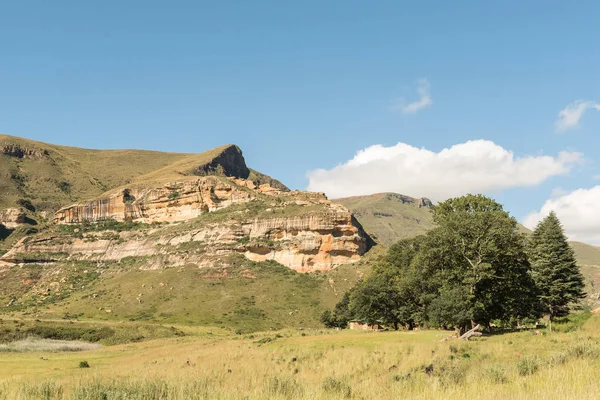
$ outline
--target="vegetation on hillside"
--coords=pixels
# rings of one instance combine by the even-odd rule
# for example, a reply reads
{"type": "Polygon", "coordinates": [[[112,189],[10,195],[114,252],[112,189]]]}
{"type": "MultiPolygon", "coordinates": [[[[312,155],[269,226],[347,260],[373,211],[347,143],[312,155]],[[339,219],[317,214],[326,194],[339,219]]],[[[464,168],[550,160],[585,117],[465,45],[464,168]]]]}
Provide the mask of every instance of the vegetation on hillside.
{"type": "Polygon", "coordinates": [[[507,214],[497,202],[483,196],[469,195],[444,201],[431,210],[436,227],[420,237],[402,240],[390,248],[382,261],[374,265],[372,274],[357,284],[346,301],[339,302],[336,310],[322,317],[328,326],[340,325],[339,317],[348,316],[371,323],[382,322],[397,329],[399,325],[414,326],[431,326],[464,331],[478,324],[489,327],[492,322],[498,325],[512,325],[526,318],[538,319],[540,312],[550,313],[550,317],[566,315],[574,302],[582,297],[583,281],[558,221],[553,214],[541,223],[533,234],[528,249],[526,237],[519,232],[516,221],[507,214]],[[350,311],[343,313],[344,307],[350,311]],[[532,271],[530,259],[534,266],[532,271]]]}
{"type": "Polygon", "coordinates": [[[429,207],[419,207],[417,199],[393,193],[379,193],[368,196],[359,196],[337,199],[333,200],[351,210],[363,227],[373,238],[378,243],[389,246],[401,239],[413,237],[423,234],[434,226],[429,207]]]}

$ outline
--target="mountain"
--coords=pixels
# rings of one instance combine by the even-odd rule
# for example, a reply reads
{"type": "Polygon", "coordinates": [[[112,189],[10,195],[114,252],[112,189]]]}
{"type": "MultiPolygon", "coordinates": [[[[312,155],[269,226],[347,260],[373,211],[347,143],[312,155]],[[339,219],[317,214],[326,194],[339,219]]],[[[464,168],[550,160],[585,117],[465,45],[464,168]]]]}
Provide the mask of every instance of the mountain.
{"type": "Polygon", "coordinates": [[[232,145],[223,146],[200,154],[170,153],[139,150],[94,150],[48,144],[6,135],[0,135],[0,190],[3,195],[0,199],[0,209],[20,206],[25,201],[31,204],[31,209],[52,212],[69,203],[96,197],[108,190],[126,185],[148,185],[175,179],[180,180],[188,176],[215,174],[238,177],[252,180],[259,184],[266,183],[283,190],[288,189],[279,182],[246,167],[240,149],[232,145]]]}
{"type": "Polygon", "coordinates": [[[2,135],[0,162],[13,172],[2,177],[0,185],[8,192],[0,204],[0,300],[4,313],[34,315],[42,318],[121,319],[216,325],[245,330],[277,328],[288,326],[318,326],[319,313],[335,304],[346,289],[362,276],[367,265],[360,259],[369,250],[372,241],[348,209],[327,199],[323,194],[290,190],[278,181],[248,167],[240,149],[234,145],[225,145],[200,154],[184,154],[123,150],[90,150],[51,145],[2,135]]]}
{"type": "Polygon", "coordinates": [[[400,239],[413,237],[424,233],[433,226],[432,218],[429,209],[433,203],[428,198],[414,198],[394,193],[379,193],[367,196],[359,196],[335,199],[335,202],[343,205],[353,212],[353,213],[373,239],[384,245],[390,245],[400,239]]]}

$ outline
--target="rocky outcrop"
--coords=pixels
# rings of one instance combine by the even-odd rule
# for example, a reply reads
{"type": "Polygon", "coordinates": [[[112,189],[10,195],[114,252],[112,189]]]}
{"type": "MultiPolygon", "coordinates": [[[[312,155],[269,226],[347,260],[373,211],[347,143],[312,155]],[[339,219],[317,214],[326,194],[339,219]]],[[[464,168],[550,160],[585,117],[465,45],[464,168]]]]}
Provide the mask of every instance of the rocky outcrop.
{"type": "Polygon", "coordinates": [[[430,199],[426,198],[420,198],[417,200],[417,204],[419,208],[428,207],[432,207],[433,205],[432,201],[430,199]]]}
{"type": "Polygon", "coordinates": [[[201,176],[212,175],[221,175],[246,179],[250,176],[250,171],[246,165],[241,149],[234,145],[229,145],[224,148],[221,153],[216,156],[208,163],[199,166],[189,171],[188,174],[201,176]]]}
{"type": "Polygon", "coordinates": [[[55,215],[54,222],[60,224],[71,223],[94,222],[111,219],[118,221],[136,221],[145,223],[182,221],[195,218],[204,213],[214,211],[235,204],[243,203],[252,200],[255,196],[249,191],[241,190],[241,187],[230,180],[213,176],[209,176],[187,181],[170,183],[158,188],[144,188],[136,187],[119,189],[106,196],[92,201],[75,204],[58,210],[55,215]]]}
{"type": "Polygon", "coordinates": [[[17,226],[26,222],[26,215],[23,209],[19,208],[7,208],[9,209],[0,210],[0,223],[6,227],[11,229],[17,227],[17,226]]]}
{"type": "Polygon", "coordinates": [[[0,153],[4,154],[8,156],[18,158],[37,159],[41,159],[49,154],[47,150],[42,150],[31,148],[21,146],[17,144],[12,144],[6,143],[0,145],[0,153]]]}
{"type": "Polygon", "coordinates": [[[214,223],[196,229],[183,229],[174,235],[168,228],[158,228],[142,232],[90,232],[81,237],[41,236],[26,238],[2,257],[0,261],[17,263],[25,261],[39,262],[42,254],[46,261],[73,260],[100,261],[118,261],[126,257],[147,257],[143,268],[153,269],[177,266],[193,263],[203,267],[210,267],[228,254],[241,253],[251,260],[258,261],[274,260],[288,267],[301,272],[332,269],[339,265],[355,262],[369,249],[369,238],[347,210],[337,205],[329,205],[317,214],[292,217],[265,218],[214,223]]]}
{"type": "Polygon", "coordinates": [[[250,226],[249,235],[251,241],[258,239],[258,244],[247,246],[245,254],[247,258],[256,261],[274,260],[293,269],[302,272],[318,270],[327,270],[339,265],[358,261],[361,255],[367,251],[369,245],[367,236],[348,210],[338,206],[330,209],[327,213],[315,215],[254,221],[250,226]],[[272,241],[274,245],[264,244],[263,239],[272,241]]]}
{"type": "Polygon", "coordinates": [[[296,191],[283,192],[264,184],[258,186],[252,181],[240,179],[209,176],[192,180],[168,184],[163,187],[150,189],[121,189],[104,198],[64,208],[56,212],[55,223],[70,224],[86,221],[95,222],[110,219],[121,221],[129,220],[144,222],[179,222],[179,225],[143,225],[139,231],[121,232],[110,231],[81,233],[75,226],[73,235],[56,233],[52,235],[38,235],[26,238],[2,257],[0,261],[13,263],[68,260],[105,261],[118,261],[126,257],[146,257],[143,268],[161,268],[193,263],[203,267],[212,266],[229,254],[240,253],[254,261],[274,260],[290,268],[303,272],[331,269],[339,265],[355,262],[369,249],[370,240],[354,217],[344,206],[330,202],[323,194],[296,191]],[[185,221],[234,205],[243,205],[228,215],[215,219],[207,218],[195,220],[186,225],[185,221]],[[246,216],[251,208],[253,217],[246,216]]]}

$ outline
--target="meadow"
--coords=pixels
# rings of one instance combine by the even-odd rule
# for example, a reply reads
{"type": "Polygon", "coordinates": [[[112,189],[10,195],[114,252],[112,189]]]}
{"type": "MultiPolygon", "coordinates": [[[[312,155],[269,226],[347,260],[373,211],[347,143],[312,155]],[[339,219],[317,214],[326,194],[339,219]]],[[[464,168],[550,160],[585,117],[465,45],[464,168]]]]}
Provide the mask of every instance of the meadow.
{"type": "MultiPolygon", "coordinates": [[[[385,332],[315,329],[273,331],[241,335],[219,328],[177,326],[183,335],[99,347],[84,351],[0,351],[0,398],[13,399],[351,399],[441,399],[597,399],[600,388],[597,371],[600,366],[600,316],[583,313],[554,326],[554,331],[534,330],[487,335],[467,341],[447,338],[451,332],[434,330],[385,332]]],[[[115,329],[119,323],[101,323],[115,329]]]]}

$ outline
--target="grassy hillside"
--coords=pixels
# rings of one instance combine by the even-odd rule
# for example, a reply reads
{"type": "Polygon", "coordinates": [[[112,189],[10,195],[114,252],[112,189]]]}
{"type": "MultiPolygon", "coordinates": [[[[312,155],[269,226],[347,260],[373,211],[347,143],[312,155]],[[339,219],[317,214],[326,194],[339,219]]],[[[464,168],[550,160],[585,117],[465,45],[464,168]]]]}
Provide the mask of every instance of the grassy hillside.
{"type": "Polygon", "coordinates": [[[389,246],[400,239],[413,237],[424,233],[433,226],[431,215],[428,207],[418,207],[418,199],[392,193],[380,193],[367,196],[359,196],[337,199],[333,200],[345,206],[354,213],[356,217],[368,233],[379,243],[389,246]]]}
{"type": "Polygon", "coordinates": [[[375,250],[358,263],[341,266],[331,271],[302,274],[273,262],[251,262],[241,255],[226,256],[216,268],[200,268],[194,264],[157,270],[140,270],[148,262],[147,257],[128,257],[118,262],[61,261],[50,264],[23,264],[0,270],[0,300],[3,316],[9,318],[28,316],[32,318],[114,321],[156,322],[172,324],[215,326],[243,332],[291,327],[320,327],[319,317],[326,308],[332,308],[349,288],[368,271],[370,260],[380,255],[375,250]]]}
{"type": "MultiPolygon", "coordinates": [[[[33,153],[22,157],[0,152],[0,209],[16,206],[19,199],[29,200],[38,211],[54,211],[59,208],[77,201],[95,198],[110,189],[127,185],[148,185],[161,184],[170,180],[182,180],[191,175],[200,167],[210,163],[231,145],[222,146],[199,154],[171,153],[139,150],[94,150],[48,144],[11,136],[0,134],[0,151],[7,146],[19,147],[33,153]]],[[[281,183],[256,171],[250,170],[250,178],[262,183],[267,182],[284,187],[281,183]]]]}
{"type": "Polygon", "coordinates": [[[76,201],[95,197],[112,188],[124,185],[141,176],[168,166],[192,155],[138,150],[92,150],[48,144],[6,135],[0,135],[0,146],[15,145],[37,152],[38,156],[20,158],[0,153],[0,190],[3,195],[0,199],[0,208],[15,207],[17,199],[29,199],[38,210],[53,210],[76,201]]]}

